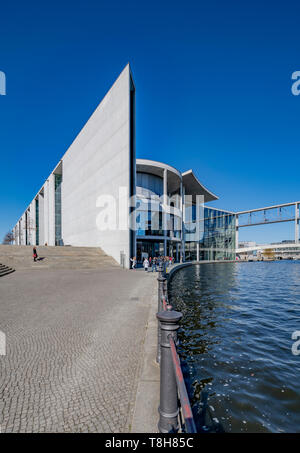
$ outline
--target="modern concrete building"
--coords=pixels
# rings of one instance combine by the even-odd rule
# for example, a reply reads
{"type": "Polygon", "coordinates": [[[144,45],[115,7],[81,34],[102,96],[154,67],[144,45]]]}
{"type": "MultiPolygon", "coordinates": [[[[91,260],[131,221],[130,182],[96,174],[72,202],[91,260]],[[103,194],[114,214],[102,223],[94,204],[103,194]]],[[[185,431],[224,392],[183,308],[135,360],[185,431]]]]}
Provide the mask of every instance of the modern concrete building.
{"type": "Polygon", "coordinates": [[[235,247],[235,217],[233,213],[208,208],[203,204],[219,198],[201,184],[192,170],[182,173],[167,164],[136,158],[135,139],[135,87],[129,64],[127,65],[25,211],[14,228],[15,244],[23,245],[74,246],[87,246],[100,247],[122,265],[129,267],[131,257],[136,256],[140,263],[145,256],[166,255],[182,261],[189,259],[233,259],[235,247]]]}

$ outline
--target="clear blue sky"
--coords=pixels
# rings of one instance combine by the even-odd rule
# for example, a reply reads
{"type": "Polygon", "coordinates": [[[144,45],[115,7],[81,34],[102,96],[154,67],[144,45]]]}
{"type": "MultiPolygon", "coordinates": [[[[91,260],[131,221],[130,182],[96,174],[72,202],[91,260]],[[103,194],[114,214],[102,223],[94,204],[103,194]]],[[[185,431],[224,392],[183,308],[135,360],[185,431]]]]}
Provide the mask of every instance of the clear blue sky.
{"type": "MultiPolygon", "coordinates": [[[[214,206],[235,211],[265,206],[271,204],[300,200],[300,98],[291,94],[291,73],[300,69],[300,51],[299,2],[223,1],[176,0],[128,1],[65,1],[39,2],[30,0],[1,3],[0,70],[7,74],[7,96],[0,96],[0,181],[0,239],[17,220],[126,64],[130,61],[137,89],[137,156],[165,161],[181,170],[193,168],[203,183],[221,198],[214,206]]],[[[291,223],[274,227],[241,230],[240,239],[259,240],[280,240],[293,236],[293,227],[291,223]]]]}

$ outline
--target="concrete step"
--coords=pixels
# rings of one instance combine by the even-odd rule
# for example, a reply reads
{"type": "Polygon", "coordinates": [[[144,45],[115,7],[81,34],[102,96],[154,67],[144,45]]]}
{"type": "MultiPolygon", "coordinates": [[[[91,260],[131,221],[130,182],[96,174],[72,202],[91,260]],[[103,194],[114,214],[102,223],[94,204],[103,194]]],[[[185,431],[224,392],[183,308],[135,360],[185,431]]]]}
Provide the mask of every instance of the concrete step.
{"type": "Polygon", "coordinates": [[[7,275],[13,272],[15,272],[15,269],[13,269],[7,266],[1,264],[0,267],[0,277],[7,275]]]}
{"type": "MultiPolygon", "coordinates": [[[[83,256],[106,256],[102,249],[98,247],[70,247],[66,246],[62,247],[54,246],[37,246],[38,252],[43,253],[47,253],[47,255],[68,256],[83,256]]],[[[4,245],[0,245],[0,255],[5,255],[22,256],[32,253],[33,246],[18,246],[4,245]]]]}
{"type": "Polygon", "coordinates": [[[48,246],[37,246],[38,260],[34,263],[32,254],[33,250],[33,246],[20,246],[0,245],[0,260],[8,266],[17,270],[30,269],[47,269],[51,268],[62,269],[97,269],[118,264],[112,258],[107,255],[99,247],[74,247],[64,246],[60,247],[48,246]]]}

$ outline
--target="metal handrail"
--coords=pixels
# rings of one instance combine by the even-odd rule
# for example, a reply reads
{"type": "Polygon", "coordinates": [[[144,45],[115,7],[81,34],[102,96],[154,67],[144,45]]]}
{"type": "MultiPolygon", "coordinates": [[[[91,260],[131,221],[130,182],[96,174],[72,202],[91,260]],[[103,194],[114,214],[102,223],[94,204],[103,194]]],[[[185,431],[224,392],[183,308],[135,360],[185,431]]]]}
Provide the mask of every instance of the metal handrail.
{"type": "Polygon", "coordinates": [[[196,425],[195,424],[191,407],[186,387],[179,358],[174,340],[170,334],[169,338],[172,356],[178,391],[182,411],[185,424],[185,431],[188,433],[197,433],[196,425]]]}
{"type": "Polygon", "coordinates": [[[167,280],[164,276],[162,266],[159,266],[158,287],[158,311],[157,315],[158,323],[158,336],[157,361],[160,365],[160,408],[159,406],[160,419],[158,424],[160,432],[178,432],[180,425],[183,432],[192,433],[197,432],[189,399],[181,367],[180,359],[176,348],[178,323],[183,315],[179,312],[174,311],[168,300],[167,285],[167,280]]]}
{"type": "MultiPolygon", "coordinates": [[[[188,433],[197,433],[197,431],[187,391],[184,379],[179,356],[177,352],[177,347],[171,334],[168,338],[169,339],[174,369],[177,385],[178,394],[181,406],[182,412],[183,417],[185,425],[185,431],[188,433]]],[[[172,310],[172,306],[167,302],[165,294],[162,297],[162,305],[164,311],[172,310]]]]}

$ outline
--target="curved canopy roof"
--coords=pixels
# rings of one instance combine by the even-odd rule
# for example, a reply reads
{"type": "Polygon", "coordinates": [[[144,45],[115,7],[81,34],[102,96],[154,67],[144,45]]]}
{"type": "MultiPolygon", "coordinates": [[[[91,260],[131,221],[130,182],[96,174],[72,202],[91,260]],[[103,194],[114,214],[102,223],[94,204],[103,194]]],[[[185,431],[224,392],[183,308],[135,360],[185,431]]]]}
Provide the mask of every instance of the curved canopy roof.
{"type": "Polygon", "coordinates": [[[181,173],[175,168],[164,163],[159,162],[146,159],[136,159],[136,167],[137,171],[142,172],[150,173],[158,176],[163,177],[164,170],[168,170],[168,188],[172,193],[179,188],[181,180],[185,188],[185,195],[193,195],[193,200],[195,203],[197,195],[204,195],[204,202],[214,201],[218,199],[218,197],[207,189],[196,177],[192,170],[189,170],[183,173],[181,173]]]}
{"type": "Polygon", "coordinates": [[[213,201],[218,199],[218,196],[217,196],[208,190],[197,178],[191,169],[183,173],[182,174],[182,180],[185,187],[185,194],[194,196],[199,195],[203,195],[204,197],[204,202],[206,202],[213,201]]]}

